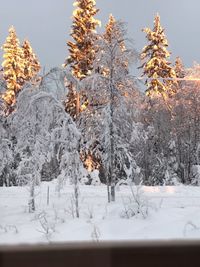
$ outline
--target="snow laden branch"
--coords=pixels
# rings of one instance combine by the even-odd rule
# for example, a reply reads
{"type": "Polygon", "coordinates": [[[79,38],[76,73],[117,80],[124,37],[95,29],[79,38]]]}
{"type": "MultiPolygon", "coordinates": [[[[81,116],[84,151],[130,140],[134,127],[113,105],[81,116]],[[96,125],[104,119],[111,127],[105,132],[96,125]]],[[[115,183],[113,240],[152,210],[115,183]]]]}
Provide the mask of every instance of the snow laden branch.
{"type": "Polygon", "coordinates": [[[65,111],[61,103],[54,97],[52,93],[45,92],[39,88],[34,88],[30,86],[25,88],[19,95],[17,105],[17,112],[8,118],[12,126],[12,131],[17,141],[15,148],[21,159],[17,169],[19,184],[28,184],[30,187],[30,194],[29,207],[30,212],[35,211],[35,186],[40,184],[41,174],[44,169],[44,165],[56,160],[59,167],[59,173],[63,174],[63,179],[69,180],[75,184],[77,189],[79,176],[72,172],[72,165],[74,160],[76,163],[75,170],[73,167],[74,173],[81,163],[79,157],[78,150],[80,135],[73,121],[65,111]]]}

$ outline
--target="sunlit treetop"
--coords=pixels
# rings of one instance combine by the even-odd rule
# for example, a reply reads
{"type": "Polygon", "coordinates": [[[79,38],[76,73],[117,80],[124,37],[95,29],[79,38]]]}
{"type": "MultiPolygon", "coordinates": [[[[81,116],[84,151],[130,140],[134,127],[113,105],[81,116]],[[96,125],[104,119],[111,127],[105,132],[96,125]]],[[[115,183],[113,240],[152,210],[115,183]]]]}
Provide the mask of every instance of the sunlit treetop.
{"type": "Polygon", "coordinates": [[[93,62],[95,58],[95,53],[96,53],[94,45],[95,34],[96,32],[96,27],[100,26],[101,22],[93,17],[100,11],[96,7],[96,2],[93,0],[79,0],[74,3],[74,5],[76,8],[73,13],[73,23],[72,28],[71,35],[75,42],[68,41],[69,51],[69,56],[67,60],[65,65],[70,65],[73,75],[80,80],[84,78],[90,74],[93,67],[93,62]]]}
{"type": "Polygon", "coordinates": [[[113,76],[117,76],[122,75],[129,72],[129,65],[131,61],[135,55],[133,55],[133,51],[128,46],[127,34],[127,30],[124,22],[115,19],[113,15],[112,14],[109,16],[109,20],[105,28],[105,32],[102,37],[102,44],[99,46],[104,48],[99,52],[101,53],[99,56],[101,64],[100,69],[102,70],[100,71],[104,76],[108,76],[111,74],[110,67],[113,66],[112,74],[113,76]]]}
{"type": "Polygon", "coordinates": [[[106,26],[106,31],[104,35],[105,39],[109,42],[112,42],[113,36],[113,28],[116,23],[116,20],[112,14],[110,14],[108,24],[106,26]]]}
{"type": "Polygon", "coordinates": [[[2,48],[4,52],[3,56],[4,60],[2,64],[3,70],[4,79],[5,79],[7,85],[7,89],[4,95],[3,94],[3,98],[6,103],[6,104],[11,106],[15,104],[16,99],[16,95],[20,90],[24,82],[24,66],[25,68],[24,61],[24,57],[22,48],[20,47],[20,43],[18,38],[17,37],[16,32],[13,26],[11,26],[9,30],[9,34],[2,48]]]}
{"type": "MultiPolygon", "coordinates": [[[[159,14],[157,14],[154,20],[154,27],[152,31],[150,28],[144,28],[143,30],[146,34],[147,39],[151,42],[154,41],[155,46],[159,44],[163,46],[163,50],[165,53],[166,57],[169,57],[170,55],[171,54],[167,51],[166,47],[168,47],[168,42],[164,33],[164,29],[162,27],[160,22],[160,18],[159,14]]],[[[143,52],[145,52],[145,47],[143,52]]]]}
{"type": "Polygon", "coordinates": [[[108,24],[106,26],[106,31],[104,35],[104,38],[109,44],[116,43],[116,39],[120,45],[120,47],[122,51],[126,50],[125,43],[123,38],[124,38],[122,31],[122,28],[120,27],[120,23],[116,20],[112,14],[110,14],[108,24]]]}
{"type": "Polygon", "coordinates": [[[33,50],[29,41],[28,40],[24,40],[24,42],[22,46],[24,57],[25,63],[25,67],[24,72],[25,78],[28,82],[30,80],[37,75],[40,70],[41,67],[39,62],[33,50]]]}
{"type": "Polygon", "coordinates": [[[142,31],[146,33],[146,37],[149,43],[147,46],[145,46],[141,54],[141,59],[143,62],[142,69],[143,67],[143,76],[147,76],[147,80],[146,83],[147,87],[146,94],[151,97],[157,95],[161,95],[165,98],[172,95],[176,90],[176,82],[172,79],[176,79],[176,75],[175,70],[171,67],[171,63],[168,60],[170,56],[170,51],[169,53],[167,49],[168,45],[168,42],[163,29],[160,23],[160,16],[157,14],[154,20],[154,26],[153,30],[146,28],[142,31]]]}
{"type": "MultiPolygon", "coordinates": [[[[96,57],[96,50],[97,48],[95,44],[97,36],[96,31],[97,26],[100,26],[101,22],[93,17],[100,11],[96,7],[96,2],[93,0],[79,0],[74,3],[74,5],[76,8],[73,13],[73,21],[71,33],[71,37],[73,38],[73,41],[69,41],[67,44],[69,48],[69,56],[65,62],[64,67],[69,66],[74,77],[81,80],[92,74],[93,64],[96,57]]],[[[68,87],[69,91],[65,105],[66,111],[73,117],[71,118],[77,119],[79,113],[83,111],[87,106],[87,97],[82,93],[78,94],[70,83],[68,87]]]]}

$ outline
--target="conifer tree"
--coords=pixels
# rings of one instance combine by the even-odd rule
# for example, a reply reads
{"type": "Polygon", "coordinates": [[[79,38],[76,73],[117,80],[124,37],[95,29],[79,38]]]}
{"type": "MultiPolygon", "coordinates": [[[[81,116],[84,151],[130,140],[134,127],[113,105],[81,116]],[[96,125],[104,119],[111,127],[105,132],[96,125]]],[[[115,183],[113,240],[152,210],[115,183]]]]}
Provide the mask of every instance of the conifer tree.
{"type": "MultiPolygon", "coordinates": [[[[186,71],[182,61],[180,57],[176,57],[174,69],[176,74],[177,78],[183,79],[186,75],[186,71]]],[[[182,81],[180,80],[177,82],[178,84],[179,89],[181,89],[183,86],[185,82],[186,81],[182,81]]]]}
{"type": "Polygon", "coordinates": [[[180,57],[176,57],[175,63],[175,67],[174,69],[176,73],[177,78],[183,78],[187,75],[186,74],[185,68],[182,61],[180,57]]]}
{"type": "Polygon", "coordinates": [[[176,90],[177,82],[172,79],[176,79],[176,74],[169,61],[170,54],[167,49],[168,45],[168,42],[164,33],[164,29],[162,27],[160,23],[160,16],[157,14],[154,21],[154,27],[152,31],[149,27],[142,30],[146,33],[146,37],[149,42],[150,43],[146,46],[144,48],[141,55],[141,58],[144,62],[142,66],[143,70],[143,76],[147,76],[147,80],[146,83],[147,87],[146,94],[150,97],[162,95],[161,96],[165,99],[173,94],[176,90]]]}
{"type": "Polygon", "coordinates": [[[72,117],[74,121],[76,120],[79,113],[80,106],[79,101],[80,101],[79,98],[80,97],[78,93],[76,91],[75,87],[72,83],[68,83],[67,88],[68,86],[68,94],[65,103],[65,109],[68,114],[72,117]]]}
{"type": "Polygon", "coordinates": [[[25,80],[28,81],[30,80],[37,75],[40,70],[40,64],[33,50],[29,41],[27,40],[25,40],[22,46],[24,57],[25,65],[24,72],[25,80]]]}
{"type": "Polygon", "coordinates": [[[95,0],[77,0],[74,4],[77,8],[73,13],[74,20],[73,22],[72,31],[71,35],[74,40],[74,42],[69,41],[68,43],[70,55],[67,60],[71,67],[74,76],[81,80],[82,79],[89,75],[93,67],[93,62],[95,58],[94,35],[96,27],[100,24],[100,21],[95,19],[94,16],[98,13],[98,9],[94,6],[96,6],[95,0]]]}
{"type": "Polygon", "coordinates": [[[23,51],[20,45],[19,39],[17,37],[16,32],[13,26],[9,29],[9,34],[7,38],[5,43],[2,48],[4,52],[3,56],[4,60],[2,64],[4,76],[4,78],[7,84],[7,89],[3,97],[4,100],[8,106],[12,106],[15,104],[16,100],[16,96],[19,91],[24,83],[24,68],[25,68],[23,51]]]}
{"type": "MultiPolygon", "coordinates": [[[[95,58],[96,49],[94,44],[95,40],[95,30],[98,25],[100,25],[100,21],[94,18],[98,11],[95,0],[78,0],[73,4],[76,8],[73,14],[74,19],[72,27],[72,31],[71,35],[74,40],[73,42],[69,41],[67,44],[69,48],[69,52],[70,54],[66,61],[65,66],[69,65],[72,71],[73,76],[79,80],[81,80],[90,75],[93,68],[93,62],[95,58]]],[[[88,102],[86,96],[79,95],[73,87],[72,83],[68,86],[69,90],[69,94],[67,98],[66,105],[66,110],[75,120],[77,113],[81,112],[81,107],[82,103],[88,102]]]]}

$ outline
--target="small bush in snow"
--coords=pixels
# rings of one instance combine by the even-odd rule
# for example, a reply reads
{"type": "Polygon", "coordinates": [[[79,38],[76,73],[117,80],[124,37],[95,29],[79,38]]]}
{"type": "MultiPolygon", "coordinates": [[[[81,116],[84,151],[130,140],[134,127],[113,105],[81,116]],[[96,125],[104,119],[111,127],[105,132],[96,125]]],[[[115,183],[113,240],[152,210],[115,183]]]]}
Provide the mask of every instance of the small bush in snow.
{"type": "Polygon", "coordinates": [[[141,186],[138,186],[134,188],[133,186],[130,186],[131,194],[131,196],[125,200],[124,198],[123,201],[123,205],[124,207],[120,215],[122,218],[126,218],[129,219],[132,217],[140,215],[145,219],[148,215],[149,207],[148,201],[146,197],[145,198],[141,186]]]}
{"type": "Polygon", "coordinates": [[[71,218],[75,219],[77,216],[77,210],[78,207],[78,214],[80,211],[78,206],[77,208],[76,206],[76,198],[74,194],[72,194],[69,201],[67,208],[65,208],[65,213],[67,213],[71,218]]]}
{"type": "Polygon", "coordinates": [[[40,229],[38,231],[45,235],[46,239],[49,241],[50,238],[53,233],[55,232],[56,223],[55,219],[54,221],[51,221],[48,217],[47,213],[45,211],[41,212],[38,216],[38,218],[40,225],[40,229]]]}
{"type": "Polygon", "coordinates": [[[88,206],[88,208],[87,212],[85,212],[86,217],[90,220],[94,218],[94,211],[93,207],[88,206]]]}
{"type": "Polygon", "coordinates": [[[11,232],[17,234],[19,233],[18,228],[14,225],[6,225],[4,226],[0,225],[0,234],[1,232],[6,233],[11,232]]]}
{"type": "Polygon", "coordinates": [[[99,242],[99,239],[101,234],[99,228],[94,224],[92,224],[93,228],[91,235],[93,241],[98,242],[99,242]]]}

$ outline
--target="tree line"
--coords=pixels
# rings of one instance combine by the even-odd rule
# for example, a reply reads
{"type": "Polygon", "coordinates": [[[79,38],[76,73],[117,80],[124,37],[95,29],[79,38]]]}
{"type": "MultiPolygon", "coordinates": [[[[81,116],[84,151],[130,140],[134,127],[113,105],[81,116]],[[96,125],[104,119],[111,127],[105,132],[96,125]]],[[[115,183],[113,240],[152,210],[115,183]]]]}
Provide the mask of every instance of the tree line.
{"type": "Polygon", "coordinates": [[[200,180],[199,155],[200,149],[199,82],[200,68],[197,63],[191,70],[185,68],[180,58],[176,58],[175,64],[171,64],[169,60],[168,42],[158,14],[155,16],[153,29],[148,28],[142,29],[146,35],[147,44],[140,54],[136,51],[127,33],[126,23],[118,20],[111,14],[103,34],[99,34],[95,31],[101,22],[95,18],[99,11],[94,0],[77,0],[75,4],[71,36],[72,40],[67,43],[69,55],[61,68],[55,68],[45,75],[39,74],[40,64],[27,40],[21,47],[13,27],[9,30],[9,35],[3,47],[4,55],[1,83],[0,151],[2,160],[0,170],[1,184],[12,185],[21,185],[29,183],[32,187],[32,200],[34,193],[33,186],[43,180],[57,179],[59,191],[67,181],[76,184],[76,194],[78,182],[88,184],[103,183],[107,185],[108,201],[115,201],[115,187],[117,183],[134,182],[138,184],[142,182],[147,185],[173,185],[182,183],[198,185],[200,180]],[[131,66],[139,61],[146,88],[145,95],[140,89],[140,84],[131,72],[131,66]]]}

